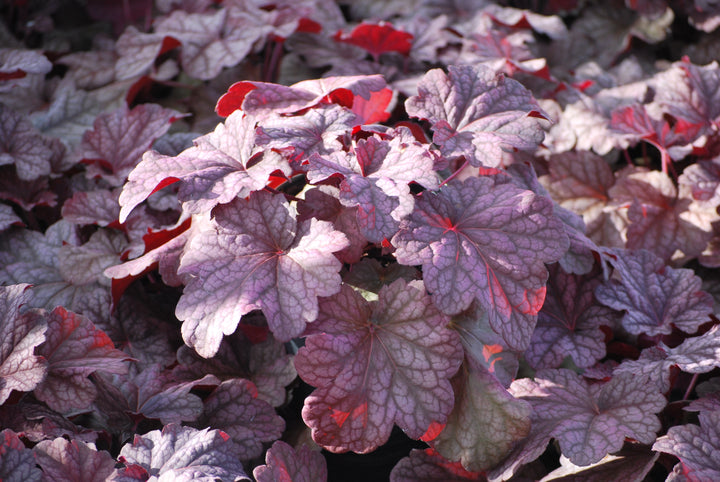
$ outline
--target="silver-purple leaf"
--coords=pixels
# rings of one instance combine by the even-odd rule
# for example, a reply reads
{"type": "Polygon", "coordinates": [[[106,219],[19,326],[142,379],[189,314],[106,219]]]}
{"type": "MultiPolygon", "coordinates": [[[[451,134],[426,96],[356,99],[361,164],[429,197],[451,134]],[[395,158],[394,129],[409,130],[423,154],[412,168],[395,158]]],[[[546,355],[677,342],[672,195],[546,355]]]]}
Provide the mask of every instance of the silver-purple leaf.
{"type": "Polygon", "coordinates": [[[596,298],[602,303],[614,309],[627,311],[621,321],[624,328],[633,334],[645,333],[651,336],[658,334],[669,334],[674,326],[688,333],[695,333],[699,326],[707,322],[712,311],[713,304],[710,295],[701,290],[701,280],[689,269],[677,269],[666,266],[663,261],[647,250],[629,251],[613,250],[616,259],[613,264],[621,279],[611,279],[596,288],[596,298]]]}
{"type": "Polygon", "coordinates": [[[36,398],[47,403],[49,407],[60,412],[66,412],[76,409],[85,409],[89,407],[97,393],[93,383],[88,379],[88,375],[96,371],[117,374],[127,373],[128,367],[124,361],[131,359],[127,354],[114,348],[112,340],[86,317],[66,310],[62,307],[57,307],[51,312],[37,310],[27,314],[41,322],[47,323],[47,341],[38,349],[38,354],[44,357],[48,364],[47,376],[36,388],[34,392],[36,398]]]}
{"type": "Polygon", "coordinates": [[[87,176],[92,177],[101,177],[114,186],[119,186],[124,183],[128,175],[140,161],[143,153],[150,148],[154,140],[166,133],[173,121],[183,116],[180,112],[164,108],[156,104],[143,104],[130,109],[125,107],[99,115],[93,123],[93,129],[85,132],[82,139],[79,155],[87,165],[87,176]]]}
{"type": "Polygon", "coordinates": [[[250,192],[261,189],[265,186],[271,173],[277,169],[289,175],[290,167],[279,155],[272,153],[261,154],[255,145],[255,119],[239,112],[232,115],[223,123],[218,124],[214,131],[195,140],[195,146],[191,147],[174,157],[162,155],[154,151],[148,151],[143,155],[143,159],[131,173],[120,197],[121,210],[119,221],[124,222],[132,209],[161,187],[180,181],[178,197],[187,211],[194,213],[207,212],[216,205],[229,202],[237,196],[246,197],[250,192]]]}
{"type": "Polygon", "coordinates": [[[417,198],[414,211],[401,226],[401,230],[392,238],[392,244],[397,247],[396,256],[401,264],[423,266],[424,282],[438,308],[446,314],[457,314],[469,307],[475,298],[488,311],[491,325],[513,349],[523,350],[527,347],[545,296],[547,271],[544,264],[556,261],[565,254],[569,245],[562,223],[553,215],[553,205],[550,199],[488,177],[468,178],[464,183],[450,183],[437,192],[426,191],[417,198]]]}
{"type": "Polygon", "coordinates": [[[30,181],[51,173],[51,162],[54,152],[50,143],[27,119],[4,105],[0,103],[0,165],[13,164],[19,179],[30,181]]]}
{"type": "Polygon", "coordinates": [[[594,294],[596,287],[602,283],[599,268],[587,275],[579,276],[566,273],[557,264],[549,268],[550,274],[545,302],[538,316],[538,321],[529,346],[525,353],[526,360],[535,368],[558,368],[566,357],[571,357],[576,366],[583,368],[592,366],[606,354],[604,335],[600,329],[601,325],[614,327],[619,317],[615,311],[598,303],[594,294]]]}
{"type": "Polygon", "coordinates": [[[10,429],[4,429],[0,434],[0,475],[0,479],[4,482],[40,482],[42,479],[42,472],[37,468],[35,458],[32,450],[27,448],[14,431],[10,429]]]}
{"type": "Polygon", "coordinates": [[[397,231],[401,220],[412,212],[414,201],[408,185],[414,181],[429,189],[437,188],[440,179],[433,169],[434,159],[428,150],[416,142],[408,143],[409,132],[404,132],[399,136],[387,141],[375,137],[359,140],[350,153],[336,152],[324,157],[317,155],[312,156],[309,161],[308,178],[311,182],[317,182],[337,174],[342,175],[339,197],[341,203],[348,207],[358,207],[357,214],[358,223],[367,239],[372,242],[379,243],[385,238],[391,238],[397,231]]]}
{"type": "Polygon", "coordinates": [[[0,286],[0,404],[5,403],[13,390],[28,392],[32,390],[45,378],[47,371],[47,361],[40,356],[34,354],[35,348],[46,340],[47,323],[28,316],[20,315],[20,308],[31,299],[30,284],[18,284],[7,286],[0,286]]]}
{"type": "Polygon", "coordinates": [[[452,380],[456,402],[445,426],[438,436],[429,442],[441,455],[452,461],[459,461],[467,471],[481,471],[495,466],[509,451],[514,444],[528,435],[530,428],[531,406],[526,401],[515,399],[489,371],[467,356],[460,371],[452,380]]]}
{"type": "Polygon", "coordinates": [[[428,120],[434,132],[433,142],[440,145],[444,156],[465,156],[472,165],[494,167],[500,165],[503,150],[521,149],[534,150],[545,137],[537,117],[544,117],[543,112],[529,91],[519,82],[497,74],[489,67],[479,64],[472,66],[449,66],[447,76],[440,68],[428,71],[418,84],[418,95],[409,98],[405,104],[408,115],[428,120]]]}
{"type": "Polygon", "coordinates": [[[457,482],[485,480],[479,472],[468,472],[461,466],[459,462],[450,462],[431,448],[423,450],[417,449],[411,450],[408,456],[400,460],[392,470],[390,477],[390,482],[457,482]]]}
{"type": "Polygon", "coordinates": [[[699,412],[699,419],[700,425],[689,424],[670,427],[667,434],[656,441],[653,446],[653,450],[674,455],[680,459],[685,479],[680,480],[700,481],[705,480],[717,480],[720,476],[720,462],[717,455],[720,450],[720,411],[699,412]]]}
{"type": "Polygon", "coordinates": [[[165,426],[162,430],[154,430],[144,435],[135,435],[133,442],[127,444],[121,449],[120,456],[128,464],[137,464],[146,470],[149,476],[156,477],[160,480],[172,480],[180,482],[200,481],[207,482],[219,480],[223,482],[250,481],[244,471],[242,464],[234,453],[232,442],[227,434],[219,430],[204,429],[200,430],[173,423],[165,426]]]}
{"type": "Polygon", "coordinates": [[[310,449],[307,445],[303,445],[296,450],[283,441],[276,441],[270,449],[265,453],[265,464],[256,467],[253,471],[253,475],[258,482],[274,482],[286,480],[296,482],[325,482],[327,478],[327,469],[325,460],[321,453],[310,449]]]}
{"type": "Polygon", "coordinates": [[[237,445],[237,456],[243,460],[250,460],[263,454],[263,443],[271,442],[280,438],[285,428],[285,420],[276,414],[272,406],[263,400],[257,398],[257,389],[251,381],[239,378],[223,381],[204,401],[203,415],[195,422],[195,426],[217,428],[226,432],[237,445]]]}
{"type": "Polygon", "coordinates": [[[299,375],[308,383],[318,388],[306,400],[302,414],[316,442],[333,452],[353,451],[360,453],[370,452],[387,441],[395,423],[411,437],[419,438],[434,424],[444,424],[453,406],[453,393],[449,379],[454,375],[461,363],[462,349],[457,333],[446,328],[448,319],[436,309],[419,281],[407,282],[399,279],[380,290],[377,301],[369,302],[346,284],[336,296],[321,299],[318,319],[312,326],[312,333],[296,356],[295,363],[299,375]]]}
{"type": "Polygon", "coordinates": [[[192,276],[176,308],[176,314],[183,323],[182,331],[185,342],[203,356],[208,357],[216,353],[223,336],[231,334],[242,316],[255,309],[262,309],[271,330],[277,339],[286,341],[300,334],[307,323],[314,321],[318,314],[317,297],[332,295],[339,290],[341,282],[339,272],[341,265],[332,253],[347,246],[347,239],[327,222],[314,219],[300,223],[296,221],[294,208],[280,194],[275,195],[262,191],[252,193],[247,200],[238,199],[214,209],[214,224],[191,239],[181,259],[179,274],[192,276]]]}
{"type": "Polygon", "coordinates": [[[627,443],[620,452],[605,457],[597,463],[582,467],[574,464],[561,454],[560,461],[561,466],[548,474],[542,480],[546,482],[556,481],[563,482],[606,482],[612,480],[627,482],[643,482],[658,458],[659,454],[650,450],[646,445],[627,443]]]}
{"type": "Polygon", "coordinates": [[[106,451],[97,449],[93,446],[79,440],[69,440],[59,437],[52,440],[45,440],[36,445],[34,450],[38,465],[42,468],[45,479],[60,482],[103,482],[113,473],[115,466],[115,459],[106,451]]]}
{"type": "Polygon", "coordinates": [[[654,442],[661,425],[656,413],[663,409],[668,401],[651,385],[643,384],[644,380],[627,375],[616,375],[607,383],[592,384],[568,369],[539,370],[533,379],[519,379],[514,382],[510,391],[514,396],[529,401],[533,408],[533,425],[537,420],[552,425],[550,435],[558,440],[562,454],[576,465],[584,466],[598,462],[609,453],[614,453],[620,450],[626,437],[631,437],[642,443],[647,444],[654,442]]]}

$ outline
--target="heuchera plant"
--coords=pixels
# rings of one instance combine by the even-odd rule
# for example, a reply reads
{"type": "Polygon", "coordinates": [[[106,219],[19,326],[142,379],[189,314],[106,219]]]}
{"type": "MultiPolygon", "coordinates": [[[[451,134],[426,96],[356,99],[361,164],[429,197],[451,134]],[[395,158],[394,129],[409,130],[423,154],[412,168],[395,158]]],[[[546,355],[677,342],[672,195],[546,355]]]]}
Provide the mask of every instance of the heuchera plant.
{"type": "Polygon", "coordinates": [[[0,9],[0,481],[288,480],[485,480],[720,481],[720,281],[720,67],[713,57],[719,50],[720,6],[711,1],[532,1],[132,0],[126,2],[9,0],[0,9]]]}

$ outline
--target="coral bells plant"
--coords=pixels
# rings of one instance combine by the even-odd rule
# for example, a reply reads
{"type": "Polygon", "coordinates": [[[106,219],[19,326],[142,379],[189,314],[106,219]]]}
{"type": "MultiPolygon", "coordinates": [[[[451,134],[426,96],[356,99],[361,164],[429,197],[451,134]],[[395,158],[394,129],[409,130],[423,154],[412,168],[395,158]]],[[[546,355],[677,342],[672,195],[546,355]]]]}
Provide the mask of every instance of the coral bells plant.
{"type": "Polygon", "coordinates": [[[720,9],[711,2],[554,1],[534,2],[135,0],[126,2],[12,1],[0,7],[0,361],[0,480],[143,480],[302,481],[545,480],[720,481],[720,342],[719,328],[720,68],[715,61],[720,9]]]}

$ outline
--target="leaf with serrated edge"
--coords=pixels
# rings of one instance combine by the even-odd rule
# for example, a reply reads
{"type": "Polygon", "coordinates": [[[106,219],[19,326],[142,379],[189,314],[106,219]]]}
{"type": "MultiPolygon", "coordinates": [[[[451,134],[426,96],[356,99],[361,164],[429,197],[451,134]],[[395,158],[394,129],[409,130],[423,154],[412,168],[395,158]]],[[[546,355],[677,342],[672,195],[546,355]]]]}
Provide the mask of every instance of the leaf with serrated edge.
{"type": "Polygon", "coordinates": [[[108,452],[96,450],[94,446],[85,443],[79,440],[73,440],[69,441],[61,437],[51,440],[43,440],[34,449],[37,461],[43,471],[44,476],[48,479],[58,482],[103,482],[114,472],[115,461],[108,452]]]}
{"type": "Polygon", "coordinates": [[[35,395],[38,399],[46,402],[51,408],[60,412],[87,408],[96,396],[96,389],[87,376],[96,371],[119,374],[127,373],[128,367],[124,361],[131,359],[127,354],[114,348],[112,340],[86,317],[66,310],[62,307],[57,307],[51,312],[36,310],[31,315],[48,324],[47,339],[37,352],[48,360],[48,375],[35,390],[35,395]]]}
{"type": "Polygon", "coordinates": [[[47,362],[40,356],[34,355],[35,348],[46,340],[47,323],[27,316],[19,315],[20,307],[31,299],[30,284],[20,284],[8,286],[0,286],[0,404],[5,402],[13,390],[24,391],[31,391],[45,378],[47,371],[47,362]]]}
{"type": "Polygon", "coordinates": [[[535,368],[558,368],[565,358],[570,356],[577,367],[583,368],[592,366],[606,354],[604,335],[600,329],[601,325],[614,327],[618,317],[615,311],[596,302],[594,294],[595,288],[603,282],[599,268],[586,275],[580,276],[566,273],[557,264],[549,268],[550,274],[546,299],[538,317],[538,322],[525,356],[528,362],[535,368]]]}
{"type": "Polygon", "coordinates": [[[316,442],[334,452],[354,451],[360,453],[370,452],[387,441],[394,422],[412,438],[421,437],[433,423],[444,423],[453,406],[453,394],[449,379],[457,370],[461,362],[462,350],[458,335],[445,327],[447,320],[433,305],[419,281],[407,283],[400,279],[380,290],[378,301],[369,303],[346,284],[336,296],[321,299],[318,320],[312,325],[313,334],[309,335],[295,358],[297,373],[308,383],[318,388],[306,399],[302,415],[316,442]]]}
{"type": "Polygon", "coordinates": [[[617,259],[612,263],[620,276],[619,280],[611,279],[596,288],[596,298],[602,303],[614,309],[627,311],[622,320],[622,325],[629,333],[636,334],[644,333],[651,336],[659,334],[670,334],[673,325],[687,333],[695,333],[699,326],[709,321],[713,303],[710,295],[701,290],[701,279],[689,269],[676,269],[665,266],[664,262],[647,250],[630,251],[620,250],[612,250],[617,259]]]}
{"type": "Polygon", "coordinates": [[[40,482],[42,475],[41,469],[37,468],[35,458],[32,450],[27,448],[14,431],[10,429],[4,429],[0,434],[0,479],[4,482],[40,482]]]}
{"type": "Polygon", "coordinates": [[[492,374],[472,359],[466,357],[464,364],[459,373],[452,380],[456,401],[445,427],[435,439],[429,442],[438,452],[446,458],[453,461],[459,460],[464,468],[471,471],[480,471],[494,466],[507,454],[514,443],[523,438],[529,433],[531,408],[529,403],[513,398],[492,374]]]}
{"type": "Polygon", "coordinates": [[[569,244],[561,222],[553,214],[552,200],[507,183],[497,183],[488,176],[445,185],[439,192],[426,191],[417,198],[415,209],[392,240],[399,264],[422,265],[425,284],[440,310],[448,314],[461,313],[475,298],[488,312],[491,325],[513,349],[524,350],[528,343],[545,296],[546,263],[557,261],[567,250],[569,244]]]}
{"type": "Polygon", "coordinates": [[[255,148],[255,119],[238,112],[227,118],[225,122],[218,124],[214,131],[195,140],[195,146],[188,148],[176,156],[166,156],[154,151],[148,151],[143,155],[143,159],[131,173],[120,197],[121,210],[119,220],[124,223],[132,209],[162,187],[180,181],[178,196],[185,210],[194,213],[206,212],[218,204],[226,203],[237,197],[246,197],[250,192],[265,187],[269,175],[277,169],[289,175],[290,167],[280,156],[267,153],[256,163],[249,163],[259,151],[255,148]]]}
{"type": "Polygon", "coordinates": [[[720,411],[699,412],[700,426],[691,424],[670,427],[667,434],[656,441],[652,448],[657,451],[675,455],[681,460],[683,471],[688,480],[692,481],[715,480],[720,480],[720,463],[716,454],[720,451],[720,411]]]}
{"type": "Polygon", "coordinates": [[[327,478],[327,469],[325,460],[320,452],[311,450],[305,444],[296,450],[283,441],[276,441],[270,449],[265,453],[265,465],[260,465],[253,470],[253,474],[257,482],[295,481],[300,482],[325,482],[327,478]]]}
{"type": "Polygon", "coordinates": [[[585,466],[598,462],[609,453],[615,453],[621,449],[625,437],[631,437],[642,443],[648,444],[653,442],[661,425],[656,413],[663,409],[668,401],[651,385],[644,384],[644,380],[628,375],[616,375],[607,383],[592,384],[568,369],[545,369],[537,372],[534,380],[520,379],[515,381],[510,390],[514,396],[529,401],[533,408],[533,424],[536,419],[552,425],[551,435],[558,440],[562,454],[576,465],[585,466]]]}
{"type": "Polygon", "coordinates": [[[338,291],[341,283],[339,273],[341,263],[331,254],[347,246],[347,239],[343,234],[332,229],[330,223],[313,219],[308,222],[297,223],[294,209],[281,194],[273,195],[264,191],[252,193],[247,200],[239,200],[220,206],[213,211],[215,224],[191,240],[183,255],[178,273],[193,275],[177,305],[176,314],[184,322],[182,327],[183,339],[203,356],[208,357],[216,353],[223,336],[233,332],[241,316],[255,309],[262,309],[277,340],[286,341],[300,334],[307,323],[314,321],[318,314],[317,297],[331,295],[338,291]]]}
{"type": "Polygon", "coordinates": [[[449,66],[447,76],[440,68],[428,71],[418,84],[418,95],[408,98],[405,104],[408,115],[428,120],[434,132],[433,142],[440,145],[444,156],[465,156],[472,165],[494,167],[501,164],[503,150],[522,149],[533,150],[543,139],[544,135],[537,117],[543,117],[542,111],[530,92],[519,82],[498,74],[487,66],[481,64],[473,66],[449,66]]]}
{"type": "Polygon", "coordinates": [[[162,430],[154,430],[143,435],[135,435],[133,442],[124,445],[119,454],[127,463],[139,465],[160,480],[170,480],[184,482],[201,479],[212,480],[249,481],[240,462],[233,452],[232,442],[227,434],[219,430],[201,430],[172,423],[165,426],[162,430]]]}
{"type": "Polygon", "coordinates": [[[457,462],[453,463],[444,458],[433,449],[429,448],[424,450],[415,449],[411,450],[408,456],[400,460],[395,466],[390,474],[390,482],[449,482],[482,481],[486,480],[481,473],[475,472],[468,472],[457,462]]]}
{"type": "Polygon", "coordinates": [[[285,421],[278,415],[268,403],[257,398],[257,389],[253,383],[247,380],[236,378],[221,383],[204,402],[203,416],[194,424],[198,427],[208,427],[222,429],[231,437],[238,447],[237,456],[244,460],[250,460],[263,454],[263,442],[270,442],[279,439],[285,428],[285,421]]]}

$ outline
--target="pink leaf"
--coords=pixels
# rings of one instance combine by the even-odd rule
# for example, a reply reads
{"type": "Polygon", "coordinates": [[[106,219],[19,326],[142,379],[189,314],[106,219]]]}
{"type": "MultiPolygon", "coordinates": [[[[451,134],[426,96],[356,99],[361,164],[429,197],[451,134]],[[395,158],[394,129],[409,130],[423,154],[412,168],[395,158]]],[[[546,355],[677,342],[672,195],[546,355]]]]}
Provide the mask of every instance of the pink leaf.
{"type": "Polygon", "coordinates": [[[432,304],[419,281],[408,283],[399,278],[393,284],[381,288],[378,301],[369,303],[345,284],[337,296],[321,299],[319,316],[306,340],[295,359],[298,374],[308,383],[318,387],[305,401],[303,418],[312,431],[313,439],[332,452],[354,451],[360,453],[370,452],[387,441],[394,422],[411,437],[420,438],[433,423],[444,423],[453,406],[453,394],[449,380],[461,363],[462,349],[457,334],[445,328],[447,320],[432,304]]]}
{"type": "Polygon", "coordinates": [[[133,442],[127,444],[121,449],[120,457],[127,464],[136,464],[142,467],[152,476],[166,480],[173,480],[183,482],[199,479],[241,481],[249,481],[240,462],[234,454],[232,441],[223,431],[206,429],[202,430],[182,426],[173,423],[165,426],[162,430],[154,430],[144,435],[135,435],[133,442]]]}
{"type": "Polygon", "coordinates": [[[45,478],[59,482],[98,482],[105,481],[114,472],[115,461],[107,451],[96,451],[95,447],[78,440],[69,441],[60,437],[51,441],[49,440],[41,441],[34,449],[38,464],[42,469],[45,478]]]}
{"type": "Polygon", "coordinates": [[[283,441],[276,441],[266,453],[265,458],[265,465],[260,465],[253,470],[253,475],[258,482],[277,482],[282,481],[305,482],[323,482],[327,480],[327,469],[324,457],[317,451],[310,450],[305,444],[296,450],[283,441]]]}
{"type": "Polygon", "coordinates": [[[271,330],[279,341],[286,341],[300,334],[306,323],[314,321],[317,316],[317,297],[331,295],[339,290],[340,280],[338,272],[341,266],[332,253],[347,246],[347,237],[332,228],[328,222],[312,219],[308,222],[296,223],[294,208],[286,202],[283,196],[260,191],[252,193],[247,201],[239,199],[214,209],[214,224],[192,239],[181,260],[179,275],[193,275],[176,307],[177,318],[184,320],[182,331],[185,342],[206,357],[214,355],[217,351],[223,335],[233,333],[241,316],[255,309],[262,309],[271,330]]]}
{"type": "Polygon", "coordinates": [[[416,208],[392,240],[399,263],[409,265],[422,265],[425,285],[432,294],[434,303],[446,314],[457,314],[469,307],[475,298],[488,312],[491,325],[512,348],[523,350],[527,345],[545,296],[546,269],[544,264],[558,260],[567,250],[566,236],[560,221],[553,216],[553,206],[550,200],[508,183],[500,183],[489,177],[468,178],[463,184],[450,183],[437,192],[426,191],[416,199],[416,208]]]}
{"type": "Polygon", "coordinates": [[[47,362],[43,357],[34,355],[35,348],[46,340],[47,323],[25,315],[20,316],[20,307],[28,302],[31,297],[31,291],[27,291],[30,285],[24,284],[8,286],[0,286],[0,404],[5,403],[13,390],[22,391],[31,391],[45,378],[47,371],[47,362]]]}
{"type": "Polygon", "coordinates": [[[121,374],[126,373],[128,368],[124,361],[131,359],[128,355],[114,348],[114,344],[105,333],[97,329],[88,318],[68,311],[61,307],[57,307],[51,312],[36,311],[32,314],[37,319],[46,321],[48,328],[46,342],[39,348],[39,353],[48,360],[48,375],[35,390],[35,396],[46,403],[55,410],[62,412],[87,408],[96,396],[96,389],[87,376],[96,371],[121,374]]]}
{"type": "Polygon", "coordinates": [[[404,105],[409,116],[428,120],[434,132],[433,141],[441,146],[441,150],[445,156],[466,156],[471,165],[493,167],[500,165],[503,150],[523,149],[534,150],[544,137],[541,126],[536,117],[544,118],[544,114],[530,92],[518,82],[500,75],[481,64],[477,66],[450,66],[447,75],[440,69],[431,70],[418,82],[418,95],[409,98],[404,105]]]}
{"type": "Polygon", "coordinates": [[[80,156],[88,166],[87,176],[101,177],[114,186],[122,185],[128,175],[140,161],[143,153],[150,148],[154,140],[166,133],[171,123],[184,115],[176,111],[164,108],[156,104],[141,104],[130,110],[126,107],[99,115],[93,123],[93,129],[85,132],[80,147],[80,156]]]}

